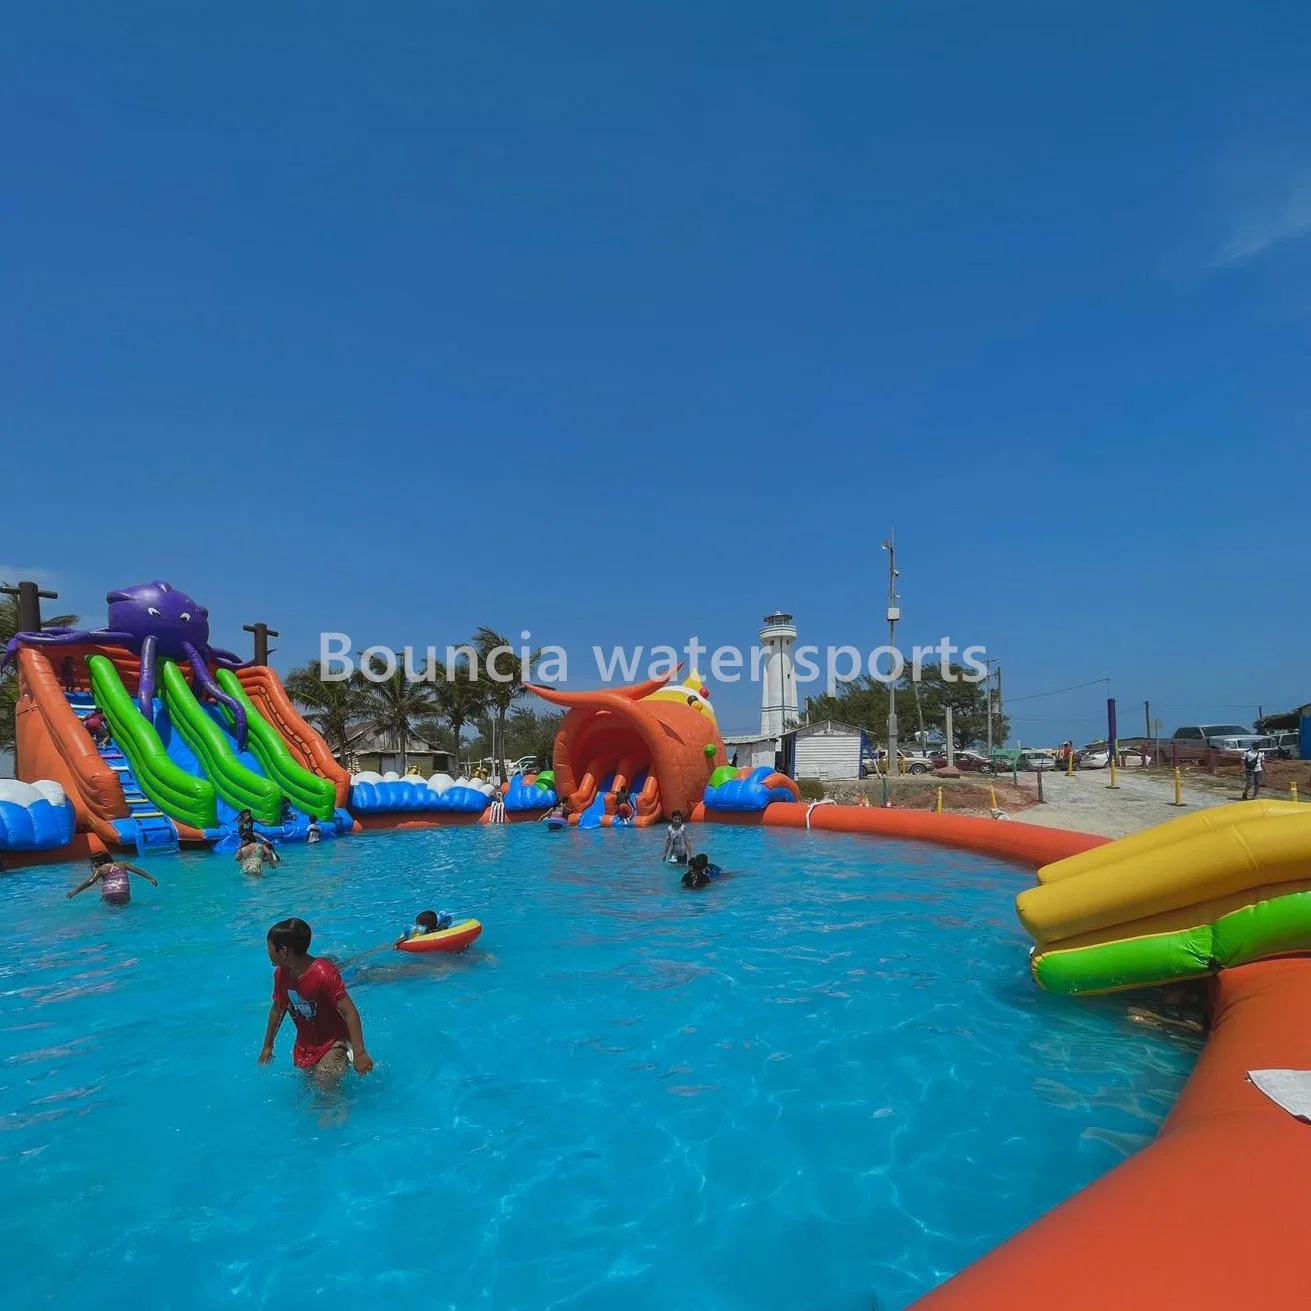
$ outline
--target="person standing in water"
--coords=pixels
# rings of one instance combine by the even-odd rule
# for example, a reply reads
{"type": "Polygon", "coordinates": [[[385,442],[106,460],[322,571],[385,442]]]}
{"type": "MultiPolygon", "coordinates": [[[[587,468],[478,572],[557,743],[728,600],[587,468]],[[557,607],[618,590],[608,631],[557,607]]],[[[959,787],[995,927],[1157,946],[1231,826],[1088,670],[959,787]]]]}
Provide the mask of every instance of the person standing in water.
{"type": "Polygon", "coordinates": [[[339,970],[329,959],[308,954],[313,932],[306,922],[294,916],[272,925],[266,940],[267,957],[274,968],[273,998],[258,1063],[265,1066],[272,1061],[277,1031],[290,1010],[297,1032],[293,1055],[295,1067],[313,1072],[322,1081],[337,1082],[352,1062],[357,1074],[366,1075],[375,1065],[365,1046],[360,1015],[348,993],[339,970]]]}
{"type": "Polygon", "coordinates": [[[676,809],[672,814],[661,856],[661,860],[685,865],[692,855],[691,848],[685,828],[682,812],[676,809]]]}
{"type": "Polygon", "coordinates": [[[69,900],[100,882],[102,901],[114,905],[126,905],[131,901],[130,875],[135,874],[158,888],[158,881],[147,872],[126,862],[118,862],[108,852],[101,852],[91,857],[92,874],[66,896],[69,900]]]}

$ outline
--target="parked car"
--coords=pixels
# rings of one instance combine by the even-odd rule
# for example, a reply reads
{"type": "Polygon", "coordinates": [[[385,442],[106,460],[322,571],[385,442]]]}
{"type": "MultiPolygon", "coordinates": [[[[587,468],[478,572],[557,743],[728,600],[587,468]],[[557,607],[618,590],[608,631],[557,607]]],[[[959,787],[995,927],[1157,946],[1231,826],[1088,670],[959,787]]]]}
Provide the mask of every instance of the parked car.
{"type": "Polygon", "coordinates": [[[1263,746],[1268,740],[1264,736],[1240,725],[1230,724],[1204,724],[1179,727],[1163,746],[1163,757],[1178,761],[1192,761],[1216,757],[1236,759],[1251,745],[1263,746]]]}
{"type": "MultiPolygon", "coordinates": [[[[1077,767],[1081,769],[1093,769],[1108,768],[1110,761],[1109,747],[1104,742],[1085,748],[1075,756],[1077,767]]],[[[1140,767],[1148,765],[1152,762],[1152,754],[1140,746],[1127,746],[1121,745],[1118,754],[1118,764],[1122,767],[1140,767]]]]}
{"type": "Polygon", "coordinates": [[[1300,759],[1300,732],[1293,730],[1280,732],[1270,735],[1270,746],[1268,754],[1281,759],[1300,759]]]}
{"type": "MultiPolygon", "coordinates": [[[[932,757],[917,751],[908,752],[898,749],[899,774],[923,775],[931,772],[936,767],[932,757]]],[[[867,754],[862,760],[862,767],[868,773],[882,773],[886,771],[887,753],[886,748],[881,748],[874,754],[867,754]]]]}
{"type": "MultiPolygon", "coordinates": [[[[992,773],[996,771],[993,762],[979,752],[964,749],[954,751],[954,765],[963,772],[973,772],[992,773]]],[[[932,755],[932,764],[935,769],[948,767],[947,753],[943,751],[932,755]]]]}

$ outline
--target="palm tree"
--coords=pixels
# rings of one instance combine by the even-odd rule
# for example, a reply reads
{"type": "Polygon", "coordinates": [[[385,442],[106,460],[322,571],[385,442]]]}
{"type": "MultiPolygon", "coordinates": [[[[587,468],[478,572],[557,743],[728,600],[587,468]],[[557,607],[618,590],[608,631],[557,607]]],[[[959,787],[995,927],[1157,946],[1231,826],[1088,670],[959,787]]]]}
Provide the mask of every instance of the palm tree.
{"type": "Polygon", "coordinates": [[[462,729],[485,712],[487,705],[487,689],[483,683],[473,678],[467,665],[457,665],[450,669],[438,668],[438,676],[434,688],[439,717],[445,720],[451,731],[454,760],[458,771],[462,729]]]}
{"type": "Polygon", "coordinates": [[[313,660],[290,671],[285,681],[288,693],[307,719],[325,739],[335,756],[345,757],[351,737],[366,712],[364,681],[357,670],[346,680],[326,681],[321,678],[319,664],[313,660]]]}
{"type": "MultiPolygon", "coordinates": [[[[15,740],[14,710],[18,695],[15,665],[10,665],[0,677],[0,752],[12,750],[15,740]]],[[[20,624],[18,601],[16,597],[0,594],[0,654],[10,640],[18,634],[20,624]]],[[[73,627],[79,622],[76,615],[60,615],[43,619],[43,627],[73,627]]],[[[10,586],[6,581],[2,586],[10,586]]]]}
{"type": "Polygon", "coordinates": [[[400,772],[405,773],[408,767],[408,745],[418,723],[433,716],[439,708],[434,683],[409,681],[403,668],[399,668],[383,682],[371,682],[364,695],[364,718],[373,732],[386,737],[395,737],[399,744],[400,772]]]}
{"type": "Polygon", "coordinates": [[[493,679],[486,673],[481,681],[486,691],[486,703],[495,727],[493,755],[495,761],[499,747],[501,772],[504,777],[505,732],[508,715],[516,702],[522,698],[531,667],[541,656],[540,650],[530,653],[527,662],[523,661],[506,638],[491,628],[484,626],[479,628],[473,639],[473,644],[486,665],[491,652],[503,647],[495,662],[500,679],[493,679]]]}

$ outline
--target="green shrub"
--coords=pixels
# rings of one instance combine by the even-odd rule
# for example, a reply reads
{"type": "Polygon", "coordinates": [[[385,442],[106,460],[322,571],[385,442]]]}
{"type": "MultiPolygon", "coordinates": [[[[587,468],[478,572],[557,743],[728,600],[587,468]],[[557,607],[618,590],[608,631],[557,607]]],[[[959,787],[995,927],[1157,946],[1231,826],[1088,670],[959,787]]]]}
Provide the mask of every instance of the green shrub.
{"type": "Polygon", "coordinates": [[[826,791],[824,781],[819,779],[799,779],[797,784],[802,801],[818,801],[823,799],[826,791]]]}

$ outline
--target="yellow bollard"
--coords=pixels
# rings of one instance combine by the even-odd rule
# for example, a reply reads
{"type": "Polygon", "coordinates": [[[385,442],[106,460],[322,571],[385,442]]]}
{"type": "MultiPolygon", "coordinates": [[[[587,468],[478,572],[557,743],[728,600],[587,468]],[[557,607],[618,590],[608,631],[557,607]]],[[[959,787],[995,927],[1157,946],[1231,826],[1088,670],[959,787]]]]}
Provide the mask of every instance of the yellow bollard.
{"type": "Polygon", "coordinates": [[[1114,756],[1112,756],[1109,762],[1110,778],[1109,789],[1118,789],[1117,776],[1117,768],[1114,756]]]}
{"type": "Polygon", "coordinates": [[[990,797],[991,809],[995,810],[998,809],[997,800],[995,792],[995,787],[990,787],[990,797]]]}
{"type": "Polygon", "coordinates": [[[936,790],[936,803],[935,808],[937,813],[944,813],[944,796],[943,789],[940,785],[936,790]]]}
{"type": "Polygon", "coordinates": [[[1072,750],[1067,757],[1066,777],[1074,777],[1074,755],[1072,750]]]}
{"type": "Polygon", "coordinates": [[[1174,793],[1174,800],[1172,804],[1176,806],[1181,806],[1184,804],[1182,800],[1181,775],[1180,769],[1176,766],[1173,771],[1174,793]]]}
{"type": "Polygon", "coordinates": [[[1297,781],[1293,779],[1290,783],[1290,800],[1295,803],[1299,801],[1299,793],[1297,781]]]}

